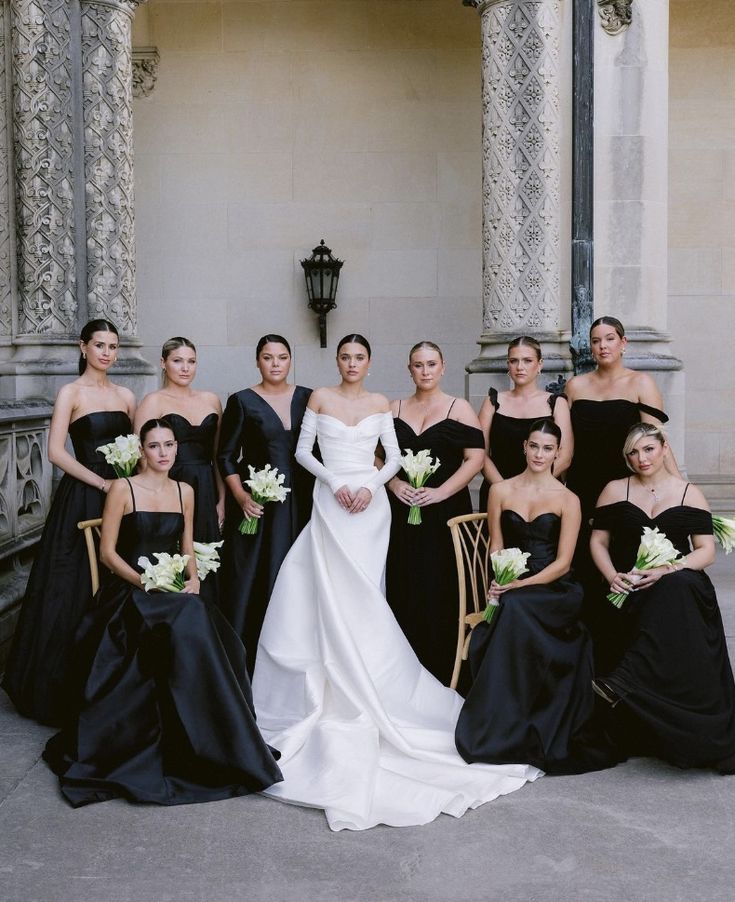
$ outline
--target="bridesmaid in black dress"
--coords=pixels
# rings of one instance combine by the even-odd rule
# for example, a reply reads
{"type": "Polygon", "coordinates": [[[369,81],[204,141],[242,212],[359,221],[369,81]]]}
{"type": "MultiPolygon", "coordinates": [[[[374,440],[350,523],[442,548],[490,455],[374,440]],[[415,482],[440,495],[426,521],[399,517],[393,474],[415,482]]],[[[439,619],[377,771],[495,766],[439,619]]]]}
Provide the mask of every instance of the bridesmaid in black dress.
{"type": "Polygon", "coordinates": [[[218,454],[218,466],[228,488],[220,599],[221,608],[245,643],[249,670],[252,675],[260,632],[272,589],[283,559],[311,515],[313,477],[296,463],[294,455],[301,424],[312,389],[287,383],[292,357],[289,343],[281,335],[265,335],[258,341],[255,361],[262,376],[259,384],[230,395],[224,412],[218,454]],[[284,486],[291,488],[285,502],[262,505],[256,503],[242,481],[249,478],[249,464],[258,472],[268,463],[286,476],[284,486]],[[238,528],[244,516],[260,518],[256,535],[241,535],[238,528]]]}
{"type": "MultiPolygon", "coordinates": [[[[147,395],[142,401],[136,414],[135,423],[137,430],[146,421],[153,418],[165,418],[174,429],[178,448],[175,463],[171,471],[171,478],[191,484],[195,494],[194,539],[201,542],[219,541],[224,520],[225,502],[224,483],[213,461],[217,445],[222,411],[221,403],[215,393],[192,389],[197,365],[196,347],[188,338],[174,337],[163,344],[161,355],[161,366],[164,376],[164,384],[162,388],[147,395]]],[[[202,593],[208,600],[216,601],[218,573],[210,573],[202,586],[202,593]]]]}
{"type": "Polygon", "coordinates": [[[622,643],[615,664],[594,681],[595,691],[613,707],[610,715],[624,753],[656,755],[682,767],[712,767],[724,773],[735,773],[735,689],[719,607],[711,581],[703,571],[715,558],[711,516],[702,491],[667,471],[666,460],[670,454],[664,433],[656,425],[640,424],[632,428],[624,447],[626,462],[635,475],[609,483],[602,492],[594,518],[591,545],[592,556],[611,592],[630,592],[620,611],[622,643]],[[643,527],[658,527],[683,555],[675,564],[644,571],[633,570],[643,527]]]}
{"type": "Polygon", "coordinates": [[[584,751],[585,731],[589,731],[594,708],[592,647],[589,635],[579,619],[583,592],[570,570],[580,524],[580,506],[577,497],[552,476],[552,467],[560,450],[561,430],[549,418],[533,423],[523,447],[527,465],[522,474],[499,483],[490,494],[489,516],[492,551],[516,547],[531,554],[527,562],[529,573],[503,587],[492,581],[489,595],[501,601],[492,623],[480,622],[471,635],[469,657],[473,680],[458,720],[455,737],[459,754],[468,762],[499,764],[523,761],[548,772],[570,773],[601,769],[615,763],[606,749],[584,751]]]}
{"type": "Polygon", "coordinates": [[[551,416],[562,432],[561,446],[554,467],[554,476],[563,478],[573,456],[573,439],[567,398],[544,391],[537,385],[543,364],[541,347],[535,338],[520,336],[508,344],[508,373],[513,384],[512,390],[498,393],[495,388],[490,388],[479,412],[480,425],[486,440],[486,453],[483,466],[484,481],[480,489],[479,510],[487,510],[489,486],[522,473],[527,466],[523,450],[530,426],[539,419],[551,416]]]}
{"type": "Polygon", "coordinates": [[[468,484],[481,469],[484,444],[477,417],[466,400],[451,397],[440,389],[445,367],[442,351],[434,342],[422,341],[410,350],[408,368],[417,390],[413,395],[391,405],[399,448],[416,452],[428,448],[433,459],[439,459],[441,465],[422,489],[412,489],[403,470],[387,483],[392,511],[391,532],[386,569],[386,598],[397,620],[422,665],[448,686],[451,679],[457,640],[458,603],[455,555],[446,520],[473,511],[468,484]],[[407,524],[409,506],[420,505],[423,522],[418,526],[407,524]]]}
{"type": "Polygon", "coordinates": [[[177,451],[173,430],[165,420],[150,420],[140,429],[146,468],[140,475],[115,483],[105,505],[100,550],[102,562],[109,568],[93,609],[80,628],[75,675],[78,681],[77,712],[48,744],[44,756],[60,780],[62,793],[74,807],[118,797],[165,805],[217,800],[259,791],[282,779],[272,751],[264,742],[256,726],[242,643],[215,605],[201,599],[192,548],[194,495],[191,486],[168,478],[177,451]],[[182,592],[146,592],[141,588],[139,556],[153,560],[153,552],[187,553],[186,581],[182,592]]]}
{"type": "Polygon", "coordinates": [[[44,723],[59,724],[64,718],[67,703],[65,683],[75,632],[92,596],[85,538],[77,528],[77,521],[99,517],[115,473],[96,449],[131,431],[135,400],[131,391],[109,381],[107,374],[117,357],[119,342],[117,328],[104,318],[87,322],[80,335],[79,378],[61,388],[54,404],[48,440],[48,460],[64,472],[53,501],[36,553],[2,685],[20,713],[44,723]],[[75,457],[65,449],[67,435],[71,438],[75,457]]]}
{"type": "MultiPolygon", "coordinates": [[[[585,589],[584,619],[592,633],[599,666],[607,667],[608,635],[616,629],[616,621],[611,606],[596,604],[601,585],[599,573],[591,559],[589,550],[590,522],[600,492],[610,480],[624,477],[627,472],[622,450],[629,430],[637,422],[664,423],[669,419],[662,409],[661,395],[651,375],[624,367],[624,357],[627,341],[622,323],[614,317],[604,316],[593,322],[590,332],[590,345],[597,367],[592,373],[572,377],[564,390],[570,402],[571,420],[574,437],[574,455],[565,484],[581,498],[582,524],[574,560],[575,569],[585,589]]],[[[667,465],[678,476],[678,471],[672,455],[667,465]]]]}

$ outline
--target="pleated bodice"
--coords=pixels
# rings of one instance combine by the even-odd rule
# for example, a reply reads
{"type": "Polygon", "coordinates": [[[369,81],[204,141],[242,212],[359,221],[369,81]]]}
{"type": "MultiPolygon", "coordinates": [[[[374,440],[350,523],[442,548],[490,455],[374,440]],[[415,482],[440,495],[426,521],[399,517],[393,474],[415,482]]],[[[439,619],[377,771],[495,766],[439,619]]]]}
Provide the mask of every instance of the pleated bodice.
{"type": "Polygon", "coordinates": [[[117,436],[132,433],[132,425],[129,416],[124,411],[95,411],[80,417],[69,425],[69,435],[71,439],[76,459],[89,469],[102,474],[109,473],[109,478],[114,478],[114,472],[97,448],[113,441],[117,436]]]}
{"type": "Polygon", "coordinates": [[[561,523],[561,519],[557,514],[550,512],[542,513],[529,522],[513,510],[507,509],[501,512],[501,526],[505,548],[517,547],[531,555],[527,562],[530,575],[537,574],[556,559],[561,523]]]}
{"type": "Polygon", "coordinates": [[[183,513],[174,512],[139,511],[135,510],[124,515],[121,521],[117,546],[117,550],[121,557],[135,569],[141,573],[142,569],[138,564],[138,558],[143,555],[150,557],[154,552],[174,554],[179,552],[179,545],[184,525],[183,513]]]}
{"type": "Polygon", "coordinates": [[[171,423],[178,445],[176,463],[177,468],[188,465],[200,465],[211,466],[214,454],[214,447],[218,418],[216,413],[212,412],[206,416],[200,424],[194,425],[184,416],[174,413],[167,414],[163,417],[171,423]]]}

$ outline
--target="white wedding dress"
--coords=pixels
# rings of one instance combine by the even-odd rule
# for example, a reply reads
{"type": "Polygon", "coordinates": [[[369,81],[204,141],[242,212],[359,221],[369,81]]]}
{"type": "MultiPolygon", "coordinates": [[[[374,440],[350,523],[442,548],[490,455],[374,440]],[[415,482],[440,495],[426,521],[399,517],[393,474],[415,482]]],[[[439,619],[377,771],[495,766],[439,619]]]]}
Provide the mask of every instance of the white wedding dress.
{"type": "Polygon", "coordinates": [[[453,690],[443,686],[419,664],[382,594],[391,513],[383,484],[401,467],[391,414],[372,414],[353,426],[306,409],[296,455],[299,462],[317,476],[312,517],[284,561],[272,593],[258,647],[253,685],[258,724],[268,744],[280,750],[283,779],[266,793],[287,803],[324,808],[331,829],[365,829],[381,823],[397,826],[426,824],[443,812],[456,816],[521,786],[541,773],[531,765],[467,765],[456,752],[453,733],[463,699],[453,690]],[[374,497],[365,512],[350,515],[341,508],[332,492],[345,484],[354,490],[366,485],[374,497]],[[374,467],[374,453],[379,437],[387,455],[382,471],[374,467]],[[311,454],[316,436],[324,466],[311,454]]]}

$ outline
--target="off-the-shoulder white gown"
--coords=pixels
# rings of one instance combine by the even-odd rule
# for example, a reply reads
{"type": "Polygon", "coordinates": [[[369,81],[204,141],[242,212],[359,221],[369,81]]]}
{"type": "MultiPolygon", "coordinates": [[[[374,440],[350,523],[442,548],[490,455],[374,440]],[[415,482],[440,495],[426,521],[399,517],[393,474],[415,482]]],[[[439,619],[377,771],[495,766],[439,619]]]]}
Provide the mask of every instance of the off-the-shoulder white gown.
{"type": "Polygon", "coordinates": [[[467,765],[456,752],[453,734],[463,699],[454,691],[442,685],[419,664],[382,594],[391,513],[383,484],[399,470],[399,452],[390,413],[372,414],[353,426],[306,409],[296,457],[317,476],[312,517],[284,561],[271,596],[257,654],[253,685],[258,724],[267,742],[283,753],[279,763],[285,779],[266,793],[289,803],[324,808],[331,829],[365,829],[381,823],[397,826],[425,824],[443,812],[456,816],[534,780],[541,772],[528,765],[467,765]],[[365,512],[350,515],[340,507],[332,492],[346,483],[353,490],[366,485],[374,495],[365,512]],[[379,438],[387,455],[381,471],[374,467],[374,454],[379,438]],[[310,453],[317,437],[324,465],[310,453]]]}

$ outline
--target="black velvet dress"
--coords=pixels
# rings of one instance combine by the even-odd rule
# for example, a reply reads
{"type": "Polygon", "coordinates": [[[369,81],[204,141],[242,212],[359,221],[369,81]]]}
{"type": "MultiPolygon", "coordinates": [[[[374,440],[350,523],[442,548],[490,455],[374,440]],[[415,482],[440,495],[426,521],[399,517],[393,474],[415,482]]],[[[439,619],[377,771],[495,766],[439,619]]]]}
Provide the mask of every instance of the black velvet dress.
{"type": "MultiPolygon", "coordinates": [[[[136,801],[168,805],[225,799],[261,790],[282,779],[276,759],[256,727],[243,644],[217,608],[196,595],[144,591],[109,573],[97,597],[97,608],[86,617],[79,632],[75,675],[78,709],[61,731],[49,740],[44,756],[59,778],[62,792],[74,807],[118,797],[136,801]]],[[[118,553],[138,571],[138,556],[159,552],[176,553],[183,527],[183,514],[135,511],[122,517],[118,553]]]]}
{"type": "MultiPolygon", "coordinates": [[[[509,416],[501,412],[497,389],[491,387],[487,393],[495,410],[491,422],[489,436],[490,455],[494,464],[504,479],[509,479],[523,472],[527,464],[523,450],[523,442],[527,439],[530,426],[540,418],[539,416],[528,418],[518,418],[509,416]]],[[[487,511],[490,484],[484,479],[479,492],[479,511],[483,512],[487,511]]],[[[558,395],[548,394],[549,413],[545,416],[552,416],[558,395]]]]}
{"type": "MultiPolygon", "coordinates": [[[[442,502],[421,508],[422,521],[420,525],[408,525],[409,507],[388,492],[392,516],[386,575],[386,596],[393,613],[422,665],[446,685],[450,683],[456,650],[459,608],[455,554],[447,521],[456,516],[473,512],[469,490],[465,488],[442,502]]],[[[440,460],[440,467],[425,484],[429,487],[439,487],[462,466],[465,448],[484,448],[482,433],[477,428],[446,418],[418,434],[399,416],[394,421],[399,448],[416,452],[427,448],[432,458],[440,460]]],[[[397,475],[401,479],[409,481],[402,469],[397,475]]]]}
{"type": "MultiPolygon", "coordinates": [[[[729,772],[735,769],[735,687],[719,608],[712,582],[704,572],[684,569],[661,577],[652,587],[630,594],[620,610],[622,622],[622,652],[616,666],[601,677],[623,700],[610,712],[624,751],[633,754],[652,754],[683,767],[719,767],[724,761],[729,772]]],[[[691,550],[689,536],[712,534],[711,514],[681,503],[650,518],[639,507],[626,500],[596,509],[593,527],[609,531],[611,559],[619,572],[628,572],[634,565],[644,526],[658,527],[684,556],[691,550]]],[[[602,595],[597,603],[613,606],[602,595]]]]}
{"type": "Polygon", "coordinates": [[[240,535],[238,528],[244,515],[228,491],[220,585],[220,607],[245,644],[248,656],[248,669],[252,675],[260,631],[277,573],[289,549],[311,516],[314,478],[295,461],[294,455],[301,424],[312,389],[296,385],[291,404],[291,429],[285,429],[277,413],[260,395],[249,388],[230,396],[223,416],[217,460],[223,478],[236,473],[243,481],[249,478],[248,464],[258,471],[268,463],[286,476],[284,485],[292,489],[283,503],[272,502],[265,504],[256,535],[240,535]]]}
{"type": "MultiPolygon", "coordinates": [[[[65,682],[73,646],[75,632],[89,604],[92,595],[89,565],[84,535],[76,526],[79,521],[101,517],[106,494],[65,473],[61,480],[53,500],[36,553],[4,675],[3,686],[20,713],[47,724],[58,725],[63,722],[67,709],[65,682]]],[[[121,411],[100,411],[83,415],[70,424],[69,431],[76,459],[102,479],[115,479],[115,472],[96,449],[113,441],[117,436],[132,433],[132,425],[127,414],[121,411]]]]}
{"type": "MultiPolygon", "coordinates": [[[[459,716],[455,736],[458,751],[465,761],[493,764],[525,762],[549,772],[574,773],[608,767],[615,763],[607,747],[585,748],[595,705],[592,688],[593,666],[591,639],[579,619],[582,602],[582,587],[570,573],[550,584],[516,588],[502,596],[500,609],[491,623],[481,622],[472,632],[469,654],[473,682],[459,716]]],[[[532,554],[527,563],[531,575],[539,572],[556,559],[561,521],[555,513],[543,513],[529,523],[513,510],[504,510],[500,516],[505,547],[517,547],[532,554]]]]}
{"type": "MultiPolygon", "coordinates": [[[[176,413],[166,414],[164,418],[171,423],[178,445],[176,461],[170,472],[170,478],[188,483],[194,490],[195,499],[193,536],[196,541],[205,542],[219,541],[221,539],[216,509],[217,495],[214,467],[215,440],[218,420],[217,414],[213,412],[204,418],[201,424],[194,426],[184,417],[176,413]]],[[[216,601],[219,572],[209,573],[201,585],[201,595],[211,601],[216,601]]]]}

